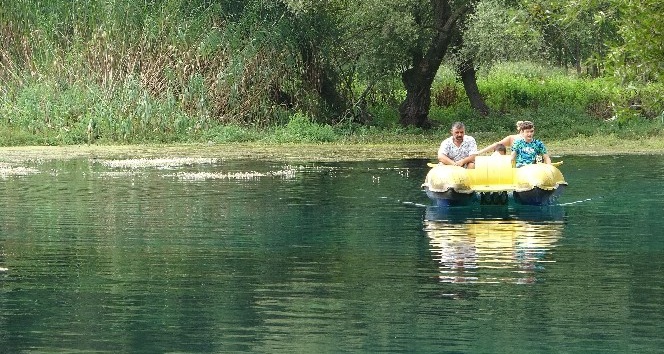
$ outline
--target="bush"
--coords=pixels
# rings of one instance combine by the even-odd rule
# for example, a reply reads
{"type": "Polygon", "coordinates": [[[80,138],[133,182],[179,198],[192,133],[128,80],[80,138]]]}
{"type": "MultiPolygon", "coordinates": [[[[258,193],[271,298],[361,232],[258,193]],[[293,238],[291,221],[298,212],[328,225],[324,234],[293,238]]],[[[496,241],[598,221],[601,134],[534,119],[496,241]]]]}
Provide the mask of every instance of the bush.
{"type": "Polygon", "coordinates": [[[268,139],[280,143],[304,143],[327,142],[336,141],[338,137],[336,135],[333,128],[328,124],[323,125],[313,122],[311,118],[302,113],[299,112],[292,115],[288,123],[284,126],[277,127],[268,139]]]}
{"type": "Polygon", "coordinates": [[[259,140],[259,133],[248,128],[234,125],[218,125],[205,131],[203,138],[205,141],[219,143],[247,142],[259,140]]]}
{"type": "Polygon", "coordinates": [[[465,96],[463,85],[458,82],[456,74],[452,69],[446,66],[441,66],[437,73],[436,77],[432,86],[432,106],[445,107],[451,107],[460,103],[465,96]]]}

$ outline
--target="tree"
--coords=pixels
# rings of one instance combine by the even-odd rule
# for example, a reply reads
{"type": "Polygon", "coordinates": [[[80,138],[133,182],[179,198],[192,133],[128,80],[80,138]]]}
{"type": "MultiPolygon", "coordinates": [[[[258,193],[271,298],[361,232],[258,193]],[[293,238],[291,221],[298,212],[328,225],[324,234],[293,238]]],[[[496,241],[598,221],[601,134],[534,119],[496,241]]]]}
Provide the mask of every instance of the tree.
{"type": "Polygon", "coordinates": [[[470,0],[456,3],[446,0],[431,0],[428,6],[424,8],[422,12],[415,15],[416,22],[422,29],[430,29],[427,40],[415,43],[416,45],[410,48],[411,64],[402,74],[402,79],[406,92],[406,97],[399,108],[400,118],[400,123],[405,126],[428,127],[430,123],[428,117],[431,101],[431,87],[437,71],[455,36],[459,34],[458,22],[469,12],[476,1],[470,0]]]}
{"type": "Polygon", "coordinates": [[[528,13],[528,23],[529,27],[541,33],[549,60],[559,66],[566,68],[570,66],[574,68],[581,75],[585,66],[588,73],[594,76],[601,75],[610,43],[617,38],[615,20],[619,14],[609,0],[575,0],[569,1],[529,0],[519,0],[521,8],[528,13]]]}
{"type": "Polygon", "coordinates": [[[472,59],[467,59],[459,64],[457,67],[457,72],[461,79],[464,86],[464,89],[468,98],[472,108],[481,114],[485,116],[489,114],[489,108],[486,104],[478,88],[476,75],[475,64],[472,59]]]}
{"type": "Polygon", "coordinates": [[[654,82],[664,82],[664,22],[661,17],[664,12],[664,2],[656,0],[631,1],[623,0],[612,0],[612,5],[619,9],[621,16],[618,20],[618,32],[621,38],[611,49],[609,61],[615,75],[627,81],[654,82]]]}
{"type": "Polygon", "coordinates": [[[539,33],[525,25],[525,14],[518,9],[508,4],[508,0],[483,0],[475,6],[473,12],[464,17],[464,21],[459,25],[463,32],[455,36],[457,41],[446,60],[456,67],[456,71],[462,82],[471,107],[484,116],[489,113],[489,108],[484,101],[477,84],[477,75],[476,68],[481,67],[487,69],[497,62],[526,60],[536,58],[541,52],[541,42],[539,33]]]}

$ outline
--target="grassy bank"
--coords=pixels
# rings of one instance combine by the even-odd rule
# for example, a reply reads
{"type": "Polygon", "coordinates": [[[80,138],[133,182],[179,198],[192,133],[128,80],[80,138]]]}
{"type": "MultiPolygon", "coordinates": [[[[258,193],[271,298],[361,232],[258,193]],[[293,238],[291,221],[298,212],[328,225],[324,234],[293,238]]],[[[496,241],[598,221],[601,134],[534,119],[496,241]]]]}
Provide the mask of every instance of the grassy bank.
{"type": "MultiPolygon", "coordinates": [[[[343,122],[332,125],[316,122],[313,118],[298,112],[291,115],[287,123],[265,127],[225,124],[211,120],[201,121],[189,117],[163,116],[163,123],[147,122],[134,122],[121,116],[114,116],[103,123],[95,122],[100,117],[87,114],[84,118],[72,117],[70,110],[78,109],[76,104],[68,104],[64,101],[54,107],[62,107],[66,112],[60,112],[55,108],[49,109],[39,102],[20,106],[8,104],[0,110],[5,119],[0,125],[0,146],[81,145],[162,144],[217,144],[240,143],[272,144],[295,143],[378,143],[407,144],[436,141],[447,134],[451,123],[462,120],[467,126],[467,132],[480,141],[493,141],[513,132],[515,122],[519,120],[533,120],[537,128],[537,137],[545,141],[555,141],[593,139],[601,140],[610,137],[628,141],[655,138],[664,139],[664,115],[653,119],[646,118],[634,113],[627,119],[616,117],[602,119],[588,114],[583,107],[564,104],[505,112],[495,112],[487,117],[479,116],[467,107],[433,107],[431,117],[435,126],[431,129],[406,128],[396,125],[396,108],[387,108],[375,113],[376,120],[382,120],[373,124],[359,124],[351,122],[343,122]],[[42,119],[21,118],[21,113],[28,110],[39,111],[42,119]]],[[[95,110],[81,102],[80,110],[95,110]]]]}
{"type": "Polygon", "coordinates": [[[279,116],[264,118],[273,124],[234,123],[215,118],[201,111],[187,109],[189,105],[173,96],[152,94],[141,82],[129,80],[111,89],[83,80],[68,84],[55,75],[10,82],[0,90],[0,146],[159,144],[213,144],[246,143],[264,144],[303,143],[376,143],[409,144],[425,141],[431,143],[446,135],[452,122],[463,121],[468,127],[468,132],[482,142],[496,140],[514,131],[514,123],[519,120],[533,120],[537,127],[537,137],[546,141],[562,141],[573,139],[615,137],[619,140],[640,140],[658,137],[664,139],[664,110],[657,94],[661,89],[652,85],[641,89],[639,99],[648,105],[626,105],[634,99],[629,90],[623,90],[610,80],[579,78],[555,69],[529,63],[507,63],[481,74],[477,83],[491,108],[489,116],[480,116],[469,107],[461,85],[450,70],[442,68],[433,88],[430,116],[434,129],[424,130],[399,126],[398,106],[404,93],[397,88],[390,92],[391,98],[376,99],[365,107],[365,118],[361,121],[351,117],[328,123],[320,118],[297,108],[279,109],[279,116]]]}
{"type": "MultiPolygon", "coordinates": [[[[191,157],[202,158],[216,158],[224,160],[249,159],[270,162],[284,161],[291,162],[380,160],[401,159],[429,159],[433,161],[441,139],[448,135],[435,136],[428,135],[415,138],[408,142],[349,142],[311,143],[255,143],[197,144],[152,144],[130,145],[79,145],[57,146],[26,146],[0,147],[0,163],[35,162],[46,160],[61,160],[77,158],[99,159],[158,158],[191,157]]],[[[603,137],[579,137],[562,140],[547,140],[547,146],[555,161],[571,155],[664,154],[664,139],[656,137],[635,140],[620,138],[614,135],[603,137]]],[[[479,140],[479,144],[489,144],[490,140],[479,140]]]]}

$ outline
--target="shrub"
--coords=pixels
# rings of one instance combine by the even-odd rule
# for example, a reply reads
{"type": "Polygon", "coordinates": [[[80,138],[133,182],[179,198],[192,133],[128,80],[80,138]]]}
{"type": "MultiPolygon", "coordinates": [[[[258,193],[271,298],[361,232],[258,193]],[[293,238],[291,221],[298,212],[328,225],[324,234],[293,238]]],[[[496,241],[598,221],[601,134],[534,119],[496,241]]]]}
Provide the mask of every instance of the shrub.
{"type": "Polygon", "coordinates": [[[277,127],[269,139],[281,143],[304,143],[327,142],[337,141],[337,137],[332,127],[328,124],[323,125],[313,122],[310,117],[300,112],[298,112],[292,115],[288,123],[284,126],[277,127]]]}
{"type": "Polygon", "coordinates": [[[253,131],[248,128],[235,125],[218,125],[205,131],[203,138],[205,141],[218,143],[247,142],[259,140],[259,135],[257,132],[253,131]]]}
{"type": "Polygon", "coordinates": [[[456,73],[450,68],[446,66],[442,66],[438,71],[431,90],[432,100],[433,104],[440,107],[450,107],[459,103],[464,95],[463,87],[457,80],[456,73]]]}

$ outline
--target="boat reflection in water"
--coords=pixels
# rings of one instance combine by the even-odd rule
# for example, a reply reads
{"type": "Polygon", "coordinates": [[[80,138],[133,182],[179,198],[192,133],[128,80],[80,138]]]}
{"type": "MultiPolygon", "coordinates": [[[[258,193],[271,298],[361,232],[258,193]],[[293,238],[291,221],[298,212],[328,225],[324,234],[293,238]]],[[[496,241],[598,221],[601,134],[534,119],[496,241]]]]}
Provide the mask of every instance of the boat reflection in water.
{"type": "Polygon", "coordinates": [[[429,207],[426,212],[425,229],[429,239],[430,250],[438,266],[440,281],[454,283],[531,283],[537,280],[536,275],[542,271],[546,263],[554,262],[551,253],[561,235],[564,228],[564,213],[561,206],[522,210],[516,210],[504,208],[490,209],[446,208],[429,207]]]}

